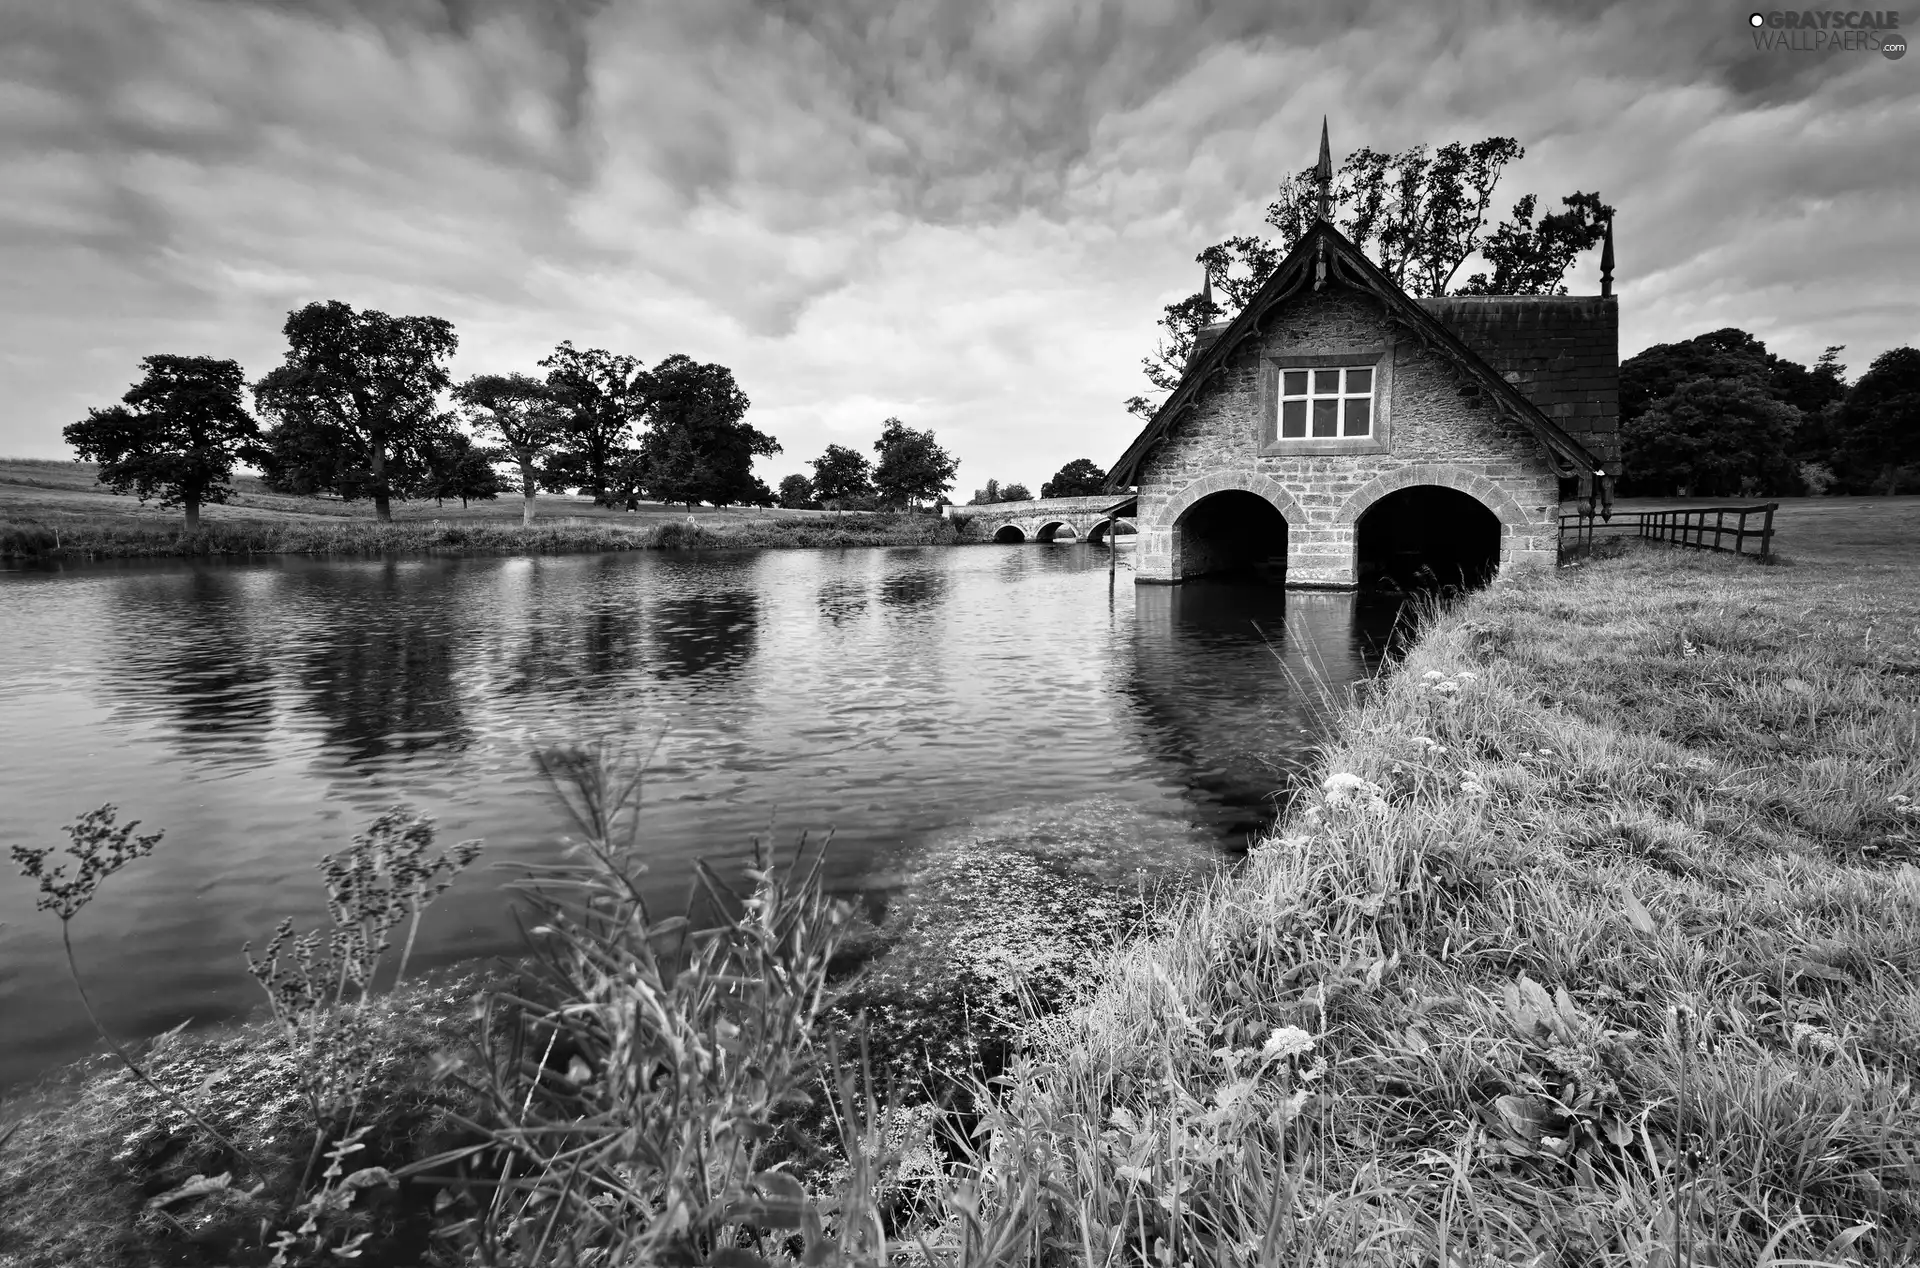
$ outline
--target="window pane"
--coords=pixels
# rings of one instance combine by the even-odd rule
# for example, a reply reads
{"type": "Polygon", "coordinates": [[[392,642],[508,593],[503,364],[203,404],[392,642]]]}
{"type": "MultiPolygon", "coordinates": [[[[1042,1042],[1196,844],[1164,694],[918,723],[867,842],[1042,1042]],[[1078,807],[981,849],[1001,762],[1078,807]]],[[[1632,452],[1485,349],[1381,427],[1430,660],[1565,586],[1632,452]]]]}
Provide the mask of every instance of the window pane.
{"type": "Polygon", "coordinates": [[[1304,437],[1306,433],[1306,403],[1303,399],[1282,402],[1281,437],[1294,438],[1304,437]]]}
{"type": "Polygon", "coordinates": [[[1308,379],[1307,372],[1303,370],[1289,370],[1283,372],[1283,394],[1291,396],[1306,396],[1308,379]]]}
{"type": "Polygon", "coordinates": [[[1316,394],[1337,394],[1340,390],[1340,370],[1314,370],[1314,389],[1316,394]]]}
{"type": "Polygon", "coordinates": [[[1333,437],[1338,435],[1337,417],[1340,402],[1336,399],[1315,399],[1313,403],[1313,419],[1312,436],[1317,437],[1333,437]]]}
{"type": "Polygon", "coordinates": [[[1350,394],[1371,393],[1372,387],[1372,368],[1358,368],[1346,370],[1346,391],[1350,394]]]}
{"type": "Polygon", "coordinates": [[[1345,400],[1345,436],[1367,436],[1370,432],[1371,399],[1363,397],[1352,397],[1345,400]]]}

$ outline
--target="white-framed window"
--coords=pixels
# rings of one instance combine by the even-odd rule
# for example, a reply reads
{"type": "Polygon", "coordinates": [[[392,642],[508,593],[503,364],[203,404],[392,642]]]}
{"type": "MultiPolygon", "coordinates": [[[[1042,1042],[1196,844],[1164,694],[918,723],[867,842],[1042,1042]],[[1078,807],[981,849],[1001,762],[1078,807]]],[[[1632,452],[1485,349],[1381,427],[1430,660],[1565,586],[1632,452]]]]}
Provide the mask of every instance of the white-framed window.
{"type": "Polygon", "coordinates": [[[1373,398],[1376,371],[1372,365],[1322,368],[1282,368],[1279,373],[1279,404],[1278,437],[1280,441],[1372,436],[1374,419],[1373,398]]]}

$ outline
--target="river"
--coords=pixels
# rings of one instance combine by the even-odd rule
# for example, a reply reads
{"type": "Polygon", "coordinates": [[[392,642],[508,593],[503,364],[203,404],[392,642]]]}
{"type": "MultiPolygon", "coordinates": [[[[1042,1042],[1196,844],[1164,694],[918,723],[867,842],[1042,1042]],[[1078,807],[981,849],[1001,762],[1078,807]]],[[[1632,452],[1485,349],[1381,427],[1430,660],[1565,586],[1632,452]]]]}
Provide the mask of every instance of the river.
{"type": "MultiPolygon", "coordinates": [[[[1286,763],[1305,756],[1318,733],[1315,683],[1341,688],[1376,665],[1396,611],[1358,598],[1222,583],[1136,588],[1123,546],[1116,580],[1100,546],[1028,546],[368,560],[144,561],[0,572],[0,845],[64,843],[61,827],[106,801],[166,837],[153,855],[113,877],[73,925],[78,958],[105,1021],[125,1038],[238,1015],[257,1001],[238,948],[263,941],[283,915],[312,925],[323,912],[315,863],[400,799],[438,817],[442,844],[480,836],[489,862],[556,859],[565,824],[531,760],[539,746],[619,733],[655,749],[641,826],[660,892],[683,892],[694,858],[737,859],[770,822],[780,843],[832,829],[831,885],[873,902],[930,842],[990,825],[1001,838],[1031,823],[1083,820],[1130,858],[1160,839],[1198,840],[1227,859],[1270,817],[1286,763]]],[[[0,875],[0,1089],[87,1051],[93,1035],[64,974],[56,918],[35,910],[32,885],[9,864],[0,875]]],[[[415,962],[436,966],[516,949],[512,922],[491,877],[472,872],[430,913],[415,962]]]]}

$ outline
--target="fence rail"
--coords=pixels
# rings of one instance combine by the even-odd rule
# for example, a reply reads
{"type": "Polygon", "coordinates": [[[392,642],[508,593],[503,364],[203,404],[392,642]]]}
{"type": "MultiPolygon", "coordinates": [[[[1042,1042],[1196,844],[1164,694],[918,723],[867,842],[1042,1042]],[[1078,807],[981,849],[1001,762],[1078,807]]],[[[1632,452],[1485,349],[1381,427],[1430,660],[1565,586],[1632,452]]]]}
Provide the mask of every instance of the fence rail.
{"type": "Polygon", "coordinates": [[[1657,509],[1616,512],[1609,521],[1581,514],[1564,514],[1559,517],[1559,546],[1563,556],[1571,549],[1592,548],[1597,535],[1616,536],[1630,535],[1681,546],[1743,554],[1754,553],[1763,560],[1772,558],[1773,515],[1779,504],[1768,503],[1759,505],[1657,509]],[[1748,542],[1757,543],[1757,553],[1745,550],[1748,542]]]}

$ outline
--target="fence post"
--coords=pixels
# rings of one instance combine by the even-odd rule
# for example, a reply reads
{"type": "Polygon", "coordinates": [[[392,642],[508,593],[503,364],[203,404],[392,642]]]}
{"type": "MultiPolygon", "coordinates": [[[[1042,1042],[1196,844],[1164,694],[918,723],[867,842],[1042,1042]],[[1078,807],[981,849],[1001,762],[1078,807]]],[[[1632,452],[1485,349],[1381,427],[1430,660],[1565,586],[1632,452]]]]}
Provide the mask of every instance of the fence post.
{"type": "Polygon", "coordinates": [[[1764,507],[1764,523],[1762,533],[1762,539],[1761,560],[1768,560],[1772,558],[1771,544],[1773,517],[1777,504],[1769,503],[1764,507]]]}
{"type": "Polygon", "coordinates": [[[1724,509],[1716,509],[1715,551],[1722,550],[1722,535],[1724,523],[1724,509]]]}

